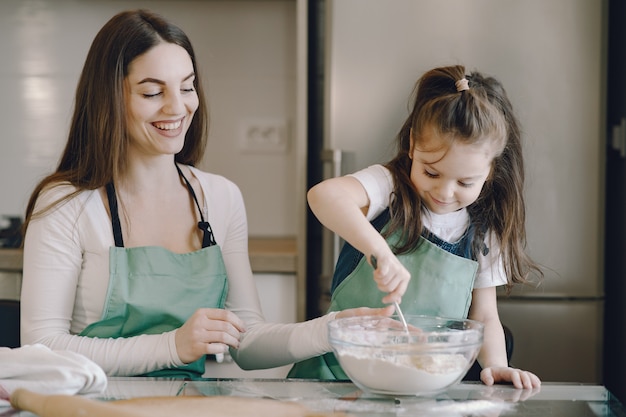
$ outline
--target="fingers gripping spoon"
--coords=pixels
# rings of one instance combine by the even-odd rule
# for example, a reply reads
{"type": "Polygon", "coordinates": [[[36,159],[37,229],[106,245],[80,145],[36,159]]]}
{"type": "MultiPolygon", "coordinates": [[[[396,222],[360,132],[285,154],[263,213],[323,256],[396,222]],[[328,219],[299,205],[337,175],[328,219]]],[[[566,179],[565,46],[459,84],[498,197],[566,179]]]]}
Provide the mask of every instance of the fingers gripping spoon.
{"type": "MultiPolygon", "coordinates": [[[[395,309],[403,325],[404,329],[408,336],[410,336],[409,330],[408,329],[408,325],[398,302],[394,300],[394,303],[395,309]]],[[[370,260],[371,264],[375,271],[377,268],[377,259],[374,254],[370,255],[370,260]]]]}

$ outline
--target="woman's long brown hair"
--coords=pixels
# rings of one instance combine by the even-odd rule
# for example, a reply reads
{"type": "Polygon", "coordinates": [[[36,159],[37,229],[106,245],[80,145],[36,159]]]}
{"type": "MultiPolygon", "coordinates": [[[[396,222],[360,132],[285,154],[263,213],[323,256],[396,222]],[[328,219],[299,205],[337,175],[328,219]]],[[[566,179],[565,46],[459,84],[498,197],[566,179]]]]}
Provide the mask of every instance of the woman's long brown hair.
{"type": "Polygon", "coordinates": [[[391,220],[385,236],[399,231],[401,235],[400,243],[393,249],[397,253],[405,253],[414,249],[419,243],[423,227],[422,217],[425,207],[410,178],[412,146],[420,146],[424,127],[433,128],[441,136],[452,142],[458,141],[467,145],[487,140],[494,141],[494,148],[499,150],[493,160],[491,173],[476,201],[467,208],[475,231],[472,243],[473,253],[480,253],[487,231],[493,232],[499,242],[509,291],[515,283],[527,283],[533,271],[540,277],[544,275],[539,267],[525,252],[526,243],[524,190],[524,169],[520,128],[511,104],[503,87],[496,79],[474,72],[466,75],[464,66],[453,66],[434,69],[424,74],[414,86],[411,112],[396,138],[398,151],[395,157],[386,164],[394,179],[394,195],[390,206],[391,220]],[[457,91],[455,82],[464,78],[469,81],[469,90],[457,91]]]}
{"type": "Polygon", "coordinates": [[[115,15],[103,26],[94,39],[87,56],[78,84],[75,97],[74,110],[66,146],[55,171],[43,179],[34,189],[27,205],[23,232],[25,232],[32,218],[44,214],[52,208],[70,199],[81,191],[97,189],[118,178],[124,173],[128,162],[126,158],[129,141],[127,130],[124,94],[124,81],[128,73],[129,65],[137,58],[162,42],[173,43],[185,49],[191,58],[195,74],[194,86],[198,95],[199,105],[186,134],[183,148],[175,157],[175,161],[194,166],[203,155],[206,144],[208,124],[208,112],[194,51],[187,35],[178,27],[155,13],[145,10],[130,10],[115,15]],[[47,207],[34,209],[39,194],[45,189],[62,184],[72,184],[76,190],[47,207]]]}

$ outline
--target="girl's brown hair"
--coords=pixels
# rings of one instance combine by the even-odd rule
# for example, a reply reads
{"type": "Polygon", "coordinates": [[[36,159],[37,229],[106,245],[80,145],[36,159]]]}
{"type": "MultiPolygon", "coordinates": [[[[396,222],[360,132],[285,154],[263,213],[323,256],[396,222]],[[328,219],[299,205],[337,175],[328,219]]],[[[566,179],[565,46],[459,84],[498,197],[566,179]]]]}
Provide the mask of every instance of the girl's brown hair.
{"type": "Polygon", "coordinates": [[[451,143],[459,141],[465,145],[491,141],[497,151],[492,163],[492,170],[477,200],[467,208],[474,231],[472,246],[474,255],[480,253],[487,231],[493,232],[499,241],[505,272],[508,278],[507,291],[516,283],[527,283],[531,271],[543,276],[542,272],[526,253],[525,208],[523,191],[524,183],[524,171],[521,141],[521,132],[511,104],[503,87],[496,79],[474,72],[466,75],[464,66],[452,66],[433,69],[424,74],[417,82],[412,94],[413,102],[410,114],[397,136],[397,155],[385,165],[391,172],[394,179],[394,195],[390,207],[391,220],[384,236],[400,231],[402,237],[398,246],[394,248],[396,253],[406,253],[418,246],[423,227],[421,216],[426,209],[410,178],[412,145],[420,147],[424,129],[430,128],[451,143]],[[469,89],[458,91],[455,83],[464,78],[468,80],[469,89]]]}
{"type": "Polygon", "coordinates": [[[176,44],[185,49],[190,56],[195,74],[194,86],[198,95],[199,105],[185,137],[183,148],[175,157],[175,161],[194,166],[203,155],[206,143],[208,124],[208,111],[194,51],[188,37],[180,28],[154,13],[146,10],[132,10],[119,13],[110,19],[100,30],[92,42],[78,83],[68,140],[55,172],[44,178],[35,188],[28,201],[23,231],[25,232],[30,220],[35,216],[44,214],[54,206],[68,200],[83,190],[94,190],[118,179],[127,167],[127,150],[129,142],[124,95],[124,81],[128,73],[129,65],[137,58],[162,42],[176,44]],[[39,195],[45,188],[62,184],[72,184],[77,190],[52,204],[34,212],[35,204],[39,195]]]}

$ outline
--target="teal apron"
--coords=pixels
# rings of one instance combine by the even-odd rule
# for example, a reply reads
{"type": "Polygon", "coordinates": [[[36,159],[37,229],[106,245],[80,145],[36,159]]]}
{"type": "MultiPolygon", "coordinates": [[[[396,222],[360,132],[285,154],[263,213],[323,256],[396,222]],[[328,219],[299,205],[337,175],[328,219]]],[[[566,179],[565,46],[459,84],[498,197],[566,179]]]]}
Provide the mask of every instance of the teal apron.
{"type": "MultiPolygon", "coordinates": [[[[466,318],[471,304],[473,286],[478,265],[474,260],[449,252],[426,238],[421,236],[418,246],[411,252],[399,255],[398,258],[411,274],[411,279],[402,300],[401,307],[404,314],[437,316],[453,318],[466,318]]],[[[375,308],[386,306],[380,301],[384,295],[378,288],[373,278],[373,269],[361,253],[354,269],[337,286],[332,293],[329,311],[337,311],[365,306],[375,308]]],[[[291,378],[307,378],[327,380],[340,379],[349,379],[338,363],[333,353],[329,352],[324,355],[312,358],[295,364],[287,376],[291,378]]],[[[392,248],[400,237],[398,232],[386,239],[392,248]]],[[[337,269],[342,269],[342,263],[352,261],[341,256],[338,260],[337,269]]]]}
{"type": "MultiPolygon", "coordinates": [[[[224,308],[228,287],[227,275],[220,248],[216,243],[209,223],[205,221],[193,188],[177,166],[179,174],[184,181],[200,212],[201,220],[198,225],[203,232],[202,249],[191,253],[178,254],[161,247],[146,247],[124,248],[114,187],[112,183],[106,185],[116,247],[110,248],[110,272],[108,289],[101,319],[87,327],[81,332],[82,336],[105,338],[131,337],[146,334],[161,334],[181,327],[198,308],[224,308]]],[[[141,376],[155,376],[181,378],[203,377],[205,365],[205,356],[180,368],[158,370],[141,376]]]]}

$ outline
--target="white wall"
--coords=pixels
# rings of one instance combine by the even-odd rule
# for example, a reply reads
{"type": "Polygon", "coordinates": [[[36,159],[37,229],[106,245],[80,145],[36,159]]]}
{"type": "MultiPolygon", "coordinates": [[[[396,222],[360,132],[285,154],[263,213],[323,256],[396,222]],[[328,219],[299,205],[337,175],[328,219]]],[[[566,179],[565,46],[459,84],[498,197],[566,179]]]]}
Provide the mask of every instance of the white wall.
{"type": "Polygon", "coordinates": [[[183,0],[179,1],[53,0],[26,1],[20,0],[1,0],[0,5],[0,151],[0,215],[22,215],[30,192],[38,180],[54,168],[65,143],[76,82],[89,46],[97,31],[113,14],[125,9],[144,7],[159,12],[182,27],[192,39],[205,83],[210,107],[211,125],[207,154],[200,168],[224,175],[239,184],[246,202],[251,235],[268,236],[295,235],[297,230],[296,185],[293,128],[296,109],[295,85],[296,69],[296,1],[237,1],[183,0]],[[250,153],[240,150],[241,124],[249,121],[264,123],[268,121],[287,122],[287,151],[273,153],[250,153]]]}

